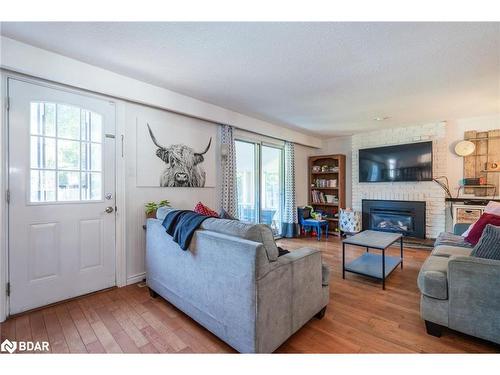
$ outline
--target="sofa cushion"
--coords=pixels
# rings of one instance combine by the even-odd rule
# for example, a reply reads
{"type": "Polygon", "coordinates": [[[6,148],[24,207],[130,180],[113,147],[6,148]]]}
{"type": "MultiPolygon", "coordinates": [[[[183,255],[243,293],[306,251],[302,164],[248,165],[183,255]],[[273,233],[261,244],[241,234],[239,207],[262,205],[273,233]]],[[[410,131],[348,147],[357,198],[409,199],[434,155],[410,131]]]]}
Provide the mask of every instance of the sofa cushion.
{"type": "Polygon", "coordinates": [[[472,248],[472,246],[467,242],[466,242],[464,237],[460,235],[456,235],[448,232],[443,232],[439,234],[439,235],[436,239],[434,246],[436,247],[442,245],[457,246],[461,247],[472,248]]]}
{"type": "Polygon", "coordinates": [[[219,217],[219,214],[211,209],[207,206],[200,202],[198,202],[195,207],[194,210],[196,213],[207,216],[214,217],[219,217]]]}
{"type": "Polygon", "coordinates": [[[436,256],[430,255],[422,266],[417,279],[418,286],[421,292],[426,296],[438,299],[445,300],[448,298],[448,292],[447,273],[449,257],[436,256]]]}
{"type": "Polygon", "coordinates": [[[490,259],[500,260],[500,227],[487,224],[480,239],[476,246],[474,248],[471,255],[475,257],[490,259]]]}
{"type": "Polygon", "coordinates": [[[431,254],[434,256],[450,257],[451,256],[468,256],[472,253],[472,248],[468,247],[455,246],[443,245],[439,245],[441,246],[436,246],[433,250],[431,254]]]}
{"type": "Polygon", "coordinates": [[[275,242],[272,231],[266,224],[252,224],[239,221],[224,219],[208,218],[200,226],[201,229],[208,230],[220,233],[245,239],[263,244],[269,261],[276,261],[278,257],[279,252],[275,242]]]}
{"type": "Polygon", "coordinates": [[[491,224],[495,226],[500,226],[500,216],[492,214],[483,213],[472,229],[467,237],[465,237],[466,241],[470,243],[475,246],[478,242],[483,232],[483,231],[487,224],[491,224]]]}

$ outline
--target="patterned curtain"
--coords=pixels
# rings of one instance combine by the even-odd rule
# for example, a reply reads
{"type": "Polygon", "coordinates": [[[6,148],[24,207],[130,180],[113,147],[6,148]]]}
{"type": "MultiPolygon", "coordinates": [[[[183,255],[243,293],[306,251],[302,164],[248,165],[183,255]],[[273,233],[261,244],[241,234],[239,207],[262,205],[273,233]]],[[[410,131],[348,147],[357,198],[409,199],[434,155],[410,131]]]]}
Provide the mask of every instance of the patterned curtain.
{"type": "Polygon", "coordinates": [[[298,221],[295,191],[295,169],[294,150],[295,146],[294,143],[286,141],[284,150],[285,154],[285,179],[284,204],[282,228],[282,236],[290,238],[298,236],[298,221]]]}
{"type": "Polygon", "coordinates": [[[225,210],[230,215],[236,218],[238,216],[237,207],[237,195],[236,172],[236,157],[235,144],[233,134],[233,127],[226,125],[220,125],[220,142],[222,150],[222,181],[220,203],[221,201],[221,208],[225,210]]]}

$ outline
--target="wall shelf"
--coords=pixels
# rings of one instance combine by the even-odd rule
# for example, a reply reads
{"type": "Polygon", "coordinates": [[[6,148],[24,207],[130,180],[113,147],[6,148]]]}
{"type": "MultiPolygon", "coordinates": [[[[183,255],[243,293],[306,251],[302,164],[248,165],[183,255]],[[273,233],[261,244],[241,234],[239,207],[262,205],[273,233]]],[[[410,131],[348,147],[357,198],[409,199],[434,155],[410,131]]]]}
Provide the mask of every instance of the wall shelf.
{"type": "Polygon", "coordinates": [[[483,185],[463,185],[460,187],[465,188],[496,188],[496,186],[492,184],[485,184],[483,185]]]}
{"type": "Polygon", "coordinates": [[[315,206],[327,206],[336,207],[340,205],[336,203],[310,203],[310,205],[315,206]]]}

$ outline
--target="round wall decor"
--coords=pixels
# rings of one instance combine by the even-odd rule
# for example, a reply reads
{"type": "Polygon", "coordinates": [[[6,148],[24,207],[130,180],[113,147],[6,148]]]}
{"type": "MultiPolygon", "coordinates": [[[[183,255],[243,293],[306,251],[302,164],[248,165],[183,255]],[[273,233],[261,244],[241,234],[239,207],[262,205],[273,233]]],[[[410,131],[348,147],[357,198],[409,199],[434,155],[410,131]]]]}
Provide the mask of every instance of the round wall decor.
{"type": "Polygon", "coordinates": [[[458,156],[462,156],[463,157],[471,155],[475,150],[475,145],[473,142],[464,140],[459,142],[458,142],[455,147],[455,152],[458,156]]]}

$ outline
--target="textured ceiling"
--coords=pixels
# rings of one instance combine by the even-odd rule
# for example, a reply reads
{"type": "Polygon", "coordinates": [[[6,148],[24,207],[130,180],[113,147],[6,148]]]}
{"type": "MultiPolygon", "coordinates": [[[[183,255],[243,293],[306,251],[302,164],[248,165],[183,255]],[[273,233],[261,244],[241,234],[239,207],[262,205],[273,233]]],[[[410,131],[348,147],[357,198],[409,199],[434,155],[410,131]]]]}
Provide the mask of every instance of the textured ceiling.
{"type": "Polygon", "coordinates": [[[475,116],[500,112],[500,23],[2,23],[2,35],[107,69],[258,118],[314,134],[333,136],[386,127],[475,116]],[[390,116],[390,120],[378,122],[372,118],[390,116]]]}

